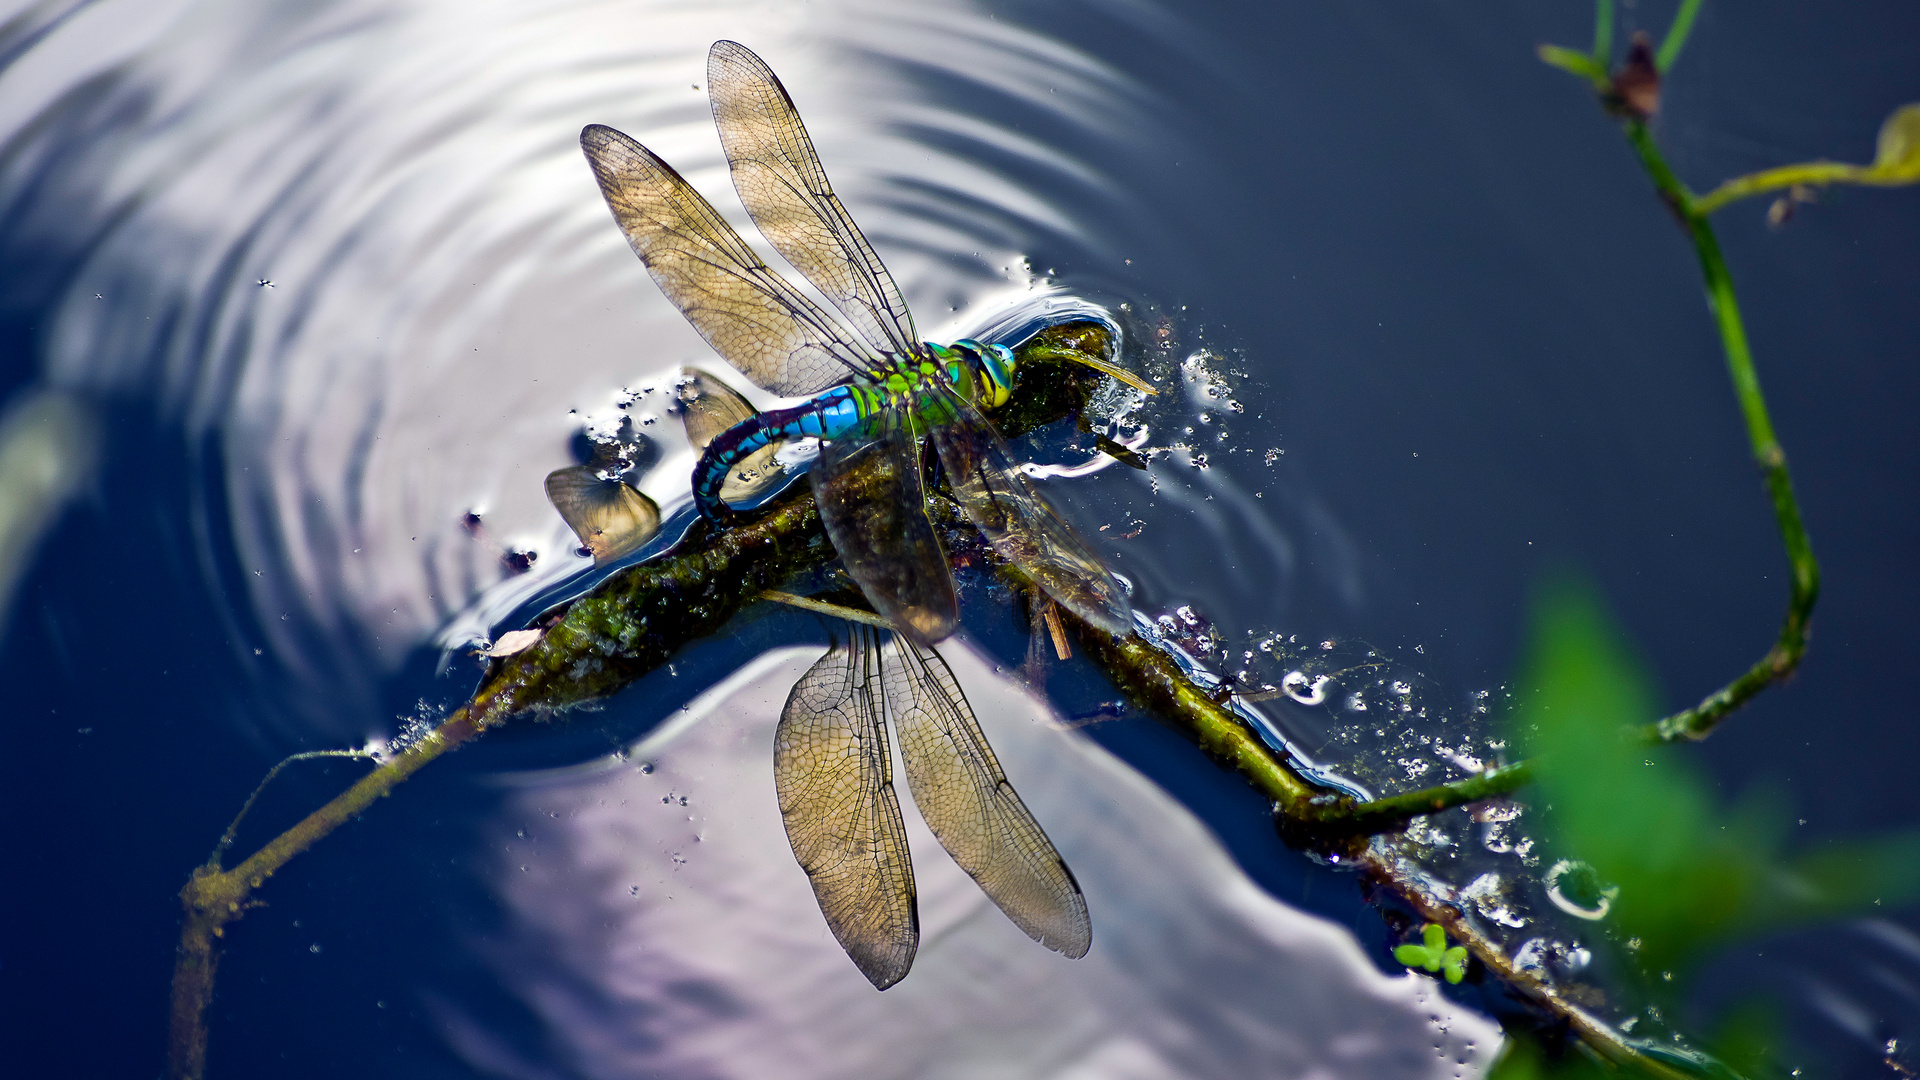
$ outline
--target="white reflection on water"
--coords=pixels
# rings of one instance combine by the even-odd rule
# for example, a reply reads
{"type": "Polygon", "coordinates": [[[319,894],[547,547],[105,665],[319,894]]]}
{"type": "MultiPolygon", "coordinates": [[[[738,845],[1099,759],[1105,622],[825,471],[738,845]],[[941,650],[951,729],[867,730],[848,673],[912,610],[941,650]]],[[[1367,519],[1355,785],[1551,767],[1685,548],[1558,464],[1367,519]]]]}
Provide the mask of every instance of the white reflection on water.
{"type": "MultiPolygon", "coordinates": [[[[705,48],[717,37],[738,37],[766,56],[794,92],[841,192],[898,275],[929,336],[965,324],[981,297],[1028,281],[1019,249],[1042,236],[1063,250],[1102,252],[1148,218],[1102,170],[1022,131],[1071,130],[1122,156],[1154,138],[1148,98],[1133,83],[1073,49],[952,4],[476,3],[461,1],[104,0],[31,9],[0,29],[4,50],[25,50],[0,76],[0,130],[14,182],[5,186],[11,232],[75,262],[47,334],[46,379],[66,388],[147,401],[184,425],[200,452],[219,455],[204,528],[232,536],[238,649],[264,648],[293,671],[340,691],[370,685],[479,594],[509,575],[502,551],[534,552],[543,577],[573,571],[572,539],[541,493],[544,474],[571,461],[569,442],[586,417],[614,415],[618,393],[712,354],[659,295],[611,222],[575,141],[584,123],[609,123],[642,137],[740,222],[702,90],[705,48]],[[959,86],[970,96],[966,110],[937,99],[959,86]]],[[[665,502],[685,492],[687,477],[657,470],[644,485],[665,502]]]]}
{"type": "MultiPolygon", "coordinates": [[[[1200,823],[1152,784],[1087,740],[1056,728],[1045,711],[957,641],[945,650],[1009,776],[1081,881],[1095,925],[1091,952],[1071,962],[1028,941],[941,850],[916,813],[908,812],[924,940],[911,974],[884,994],[874,991],[831,938],[783,835],[771,777],[772,732],[788,690],[819,650],[772,652],[699,698],[623,758],[519,780],[489,843],[511,924],[475,945],[566,1051],[542,1063],[541,1075],[589,1077],[661,1076],[1328,1077],[1451,1077],[1490,1060],[1498,1028],[1438,996],[1429,978],[1381,975],[1344,929],[1282,905],[1248,880],[1200,823]]],[[[532,1075],[525,1052],[455,1001],[439,1005],[457,1046],[480,1066],[504,1075],[532,1075]]]]}

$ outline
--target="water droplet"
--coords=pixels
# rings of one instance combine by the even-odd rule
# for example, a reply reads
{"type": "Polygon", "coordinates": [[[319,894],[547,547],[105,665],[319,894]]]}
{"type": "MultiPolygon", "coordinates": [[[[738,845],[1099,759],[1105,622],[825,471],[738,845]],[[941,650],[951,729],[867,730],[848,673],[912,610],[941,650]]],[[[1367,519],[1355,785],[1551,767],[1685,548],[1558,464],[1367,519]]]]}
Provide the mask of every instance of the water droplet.
{"type": "MultiPolygon", "coordinates": [[[[1550,867],[1543,880],[1550,900],[1564,912],[1584,920],[1599,920],[1607,915],[1613,901],[1619,894],[1619,887],[1605,882],[1589,864],[1576,860],[1561,859],[1550,867]]],[[[1630,941],[1628,948],[1637,948],[1630,941]]]]}
{"type": "Polygon", "coordinates": [[[1480,876],[1459,892],[1460,898],[1469,901],[1482,917],[1505,926],[1517,929],[1526,925],[1529,920],[1515,912],[1507,902],[1507,883],[1499,874],[1490,872],[1480,876]]]}
{"type": "Polygon", "coordinates": [[[1310,679],[1304,672],[1296,670],[1287,673],[1282,680],[1282,688],[1292,699],[1301,704],[1310,706],[1322,704],[1326,699],[1325,688],[1331,680],[1329,676],[1320,675],[1310,679]]]}

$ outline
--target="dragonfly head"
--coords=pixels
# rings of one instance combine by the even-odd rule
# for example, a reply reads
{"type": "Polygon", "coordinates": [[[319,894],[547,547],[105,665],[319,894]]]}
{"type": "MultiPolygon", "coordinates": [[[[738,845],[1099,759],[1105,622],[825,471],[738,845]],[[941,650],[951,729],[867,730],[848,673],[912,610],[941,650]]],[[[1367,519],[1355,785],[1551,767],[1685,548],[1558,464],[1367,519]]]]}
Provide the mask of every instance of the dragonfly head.
{"type": "Polygon", "coordinates": [[[999,344],[988,345],[972,340],[961,340],[939,351],[942,359],[949,363],[949,374],[956,388],[965,388],[976,405],[984,409],[993,409],[1005,404],[1011,396],[1014,381],[1015,359],[1011,349],[999,344]]]}

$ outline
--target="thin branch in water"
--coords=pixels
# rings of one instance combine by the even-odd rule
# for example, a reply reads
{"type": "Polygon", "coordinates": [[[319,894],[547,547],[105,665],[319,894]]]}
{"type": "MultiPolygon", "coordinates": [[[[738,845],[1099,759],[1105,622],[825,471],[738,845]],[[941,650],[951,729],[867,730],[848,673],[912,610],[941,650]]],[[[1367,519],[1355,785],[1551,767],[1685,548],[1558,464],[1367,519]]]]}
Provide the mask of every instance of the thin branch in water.
{"type": "Polygon", "coordinates": [[[218,870],[222,856],[232,845],[238,828],[261,794],[286,766],[294,762],[322,758],[376,759],[377,755],[369,750],[340,750],[335,749],[303,752],[290,755],[271,768],[246,800],[210,854],[204,865],[218,870]]]}
{"type": "Polygon", "coordinates": [[[875,613],[778,590],[765,590],[760,594],[760,598],[792,607],[884,629],[893,630],[893,624],[875,613]]]}

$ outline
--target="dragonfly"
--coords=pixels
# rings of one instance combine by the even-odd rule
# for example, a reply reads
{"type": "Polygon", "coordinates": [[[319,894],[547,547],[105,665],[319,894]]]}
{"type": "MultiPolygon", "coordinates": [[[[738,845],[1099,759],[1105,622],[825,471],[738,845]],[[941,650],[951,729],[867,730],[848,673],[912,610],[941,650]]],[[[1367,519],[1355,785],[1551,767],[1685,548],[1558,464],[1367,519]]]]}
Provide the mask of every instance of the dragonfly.
{"type": "MultiPolygon", "coordinates": [[[[1132,630],[1127,596],[1103,562],[1015,467],[1010,450],[979,410],[1003,405],[1012,394],[1016,357],[1003,345],[964,341],[945,346],[922,342],[895,281],[835,194],[789,94],[764,61],[738,42],[718,41],[710,48],[707,73],[711,106],[737,193],[762,235],[836,310],[829,311],[764,262],[706,200],[668,164],[629,136],[600,124],[584,128],[580,143],[615,220],[659,287],[719,354],[758,386],[777,395],[808,398],[801,406],[753,414],[710,440],[695,471],[696,504],[711,523],[731,520],[726,486],[754,456],[802,439],[819,439],[821,453],[808,473],[822,522],[846,569],[878,613],[919,646],[929,646],[953,634],[959,614],[952,572],[927,510],[920,445],[930,438],[955,500],[1000,556],[1020,568],[1042,592],[1092,626],[1120,636],[1132,630]]],[[[1083,362],[1150,390],[1124,370],[1091,356],[1083,362]]]]}
{"type": "MultiPolygon", "coordinates": [[[[1089,951],[1091,927],[1084,896],[1065,861],[1009,783],[952,671],[936,650],[890,629],[885,619],[839,606],[775,593],[780,600],[846,619],[849,630],[792,688],[775,733],[775,780],[783,826],[830,929],[856,966],[881,991],[907,975],[917,950],[919,933],[915,885],[900,803],[893,785],[889,725],[899,746],[913,801],[938,841],[1002,911],[1032,939],[1075,960],[1089,951]]],[[[749,402],[719,378],[697,369],[683,370],[673,395],[690,443],[698,449],[755,414],[749,402]]],[[[769,447],[737,464],[720,484],[724,498],[743,501],[763,495],[787,479],[769,447]]]]}

